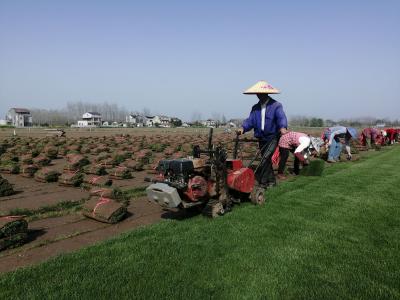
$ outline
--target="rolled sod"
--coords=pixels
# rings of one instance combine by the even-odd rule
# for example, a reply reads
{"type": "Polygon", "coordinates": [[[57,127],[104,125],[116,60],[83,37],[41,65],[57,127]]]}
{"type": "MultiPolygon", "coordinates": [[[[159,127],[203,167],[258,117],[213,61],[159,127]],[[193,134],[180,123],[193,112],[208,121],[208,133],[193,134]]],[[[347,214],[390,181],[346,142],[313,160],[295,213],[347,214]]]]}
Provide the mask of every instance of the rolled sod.
{"type": "Polygon", "coordinates": [[[41,182],[56,182],[58,181],[59,173],[56,171],[48,168],[44,168],[37,171],[34,176],[35,180],[41,182]]]}
{"type": "Polygon", "coordinates": [[[95,157],[95,161],[98,162],[99,162],[111,157],[112,156],[108,153],[106,152],[102,152],[100,153],[95,157]]]}
{"type": "Polygon", "coordinates": [[[129,170],[134,171],[142,171],[144,166],[141,162],[130,159],[131,160],[127,160],[123,163],[120,165],[127,167],[129,170]]]}
{"type": "Polygon", "coordinates": [[[24,164],[28,164],[28,165],[33,163],[33,159],[31,154],[28,154],[21,156],[20,161],[21,162],[24,164]]]}
{"type": "Polygon", "coordinates": [[[14,191],[13,186],[9,183],[7,179],[3,178],[0,175],[0,197],[4,196],[8,196],[14,194],[14,191]]]}
{"type": "Polygon", "coordinates": [[[132,178],[131,170],[126,167],[122,166],[115,167],[117,168],[112,169],[108,172],[110,176],[110,178],[115,179],[128,179],[132,178]]]}
{"type": "Polygon", "coordinates": [[[7,174],[17,174],[20,172],[20,168],[18,164],[12,161],[7,162],[3,163],[0,166],[0,172],[7,174]]]}
{"type": "Polygon", "coordinates": [[[64,170],[69,171],[75,171],[81,169],[85,166],[90,164],[90,162],[85,156],[78,154],[72,154],[68,156],[67,157],[68,162],[67,164],[64,168],[64,170]]]}
{"type": "Polygon", "coordinates": [[[11,236],[18,233],[25,232],[27,231],[28,225],[27,221],[21,217],[19,216],[8,216],[4,217],[0,217],[0,238],[3,238],[11,236]]]}
{"type": "Polygon", "coordinates": [[[68,172],[61,174],[61,175],[58,179],[59,186],[60,185],[67,186],[71,186],[75,187],[80,186],[83,181],[83,174],[78,172],[68,172]]]}
{"type": "Polygon", "coordinates": [[[102,222],[109,223],[113,224],[118,222],[123,219],[127,211],[126,207],[114,200],[108,198],[100,197],[92,198],[85,203],[83,207],[83,211],[82,211],[85,216],[102,222]]]}
{"type": "Polygon", "coordinates": [[[125,198],[125,196],[122,190],[118,188],[108,187],[93,187],[89,192],[91,196],[98,196],[112,199],[117,200],[124,200],[125,198]]]}
{"type": "Polygon", "coordinates": [[[38,171],[38,167],[36,165],[30,164],[28,165],[22,165],[20,169],[20,174],[24,177],[33,177],[36,172],[38,171]]]}
{"type": "Polygon", "coordinates": [[[105,175],[107,174],[106,169],[103,165],[99,164],[95,165],[91,164],[83,167],[83,172],[87,174],[100,175],[105,175]]]}
{"type": "Polygon", "coordinates": [[[107,176],[106,176],[87,175],[86,175],[83,180],[83,184],[84,183],[91,186],[111,186],[112,184],[112,180],[107,176]]]}
{"type": "Polygon", "coordinates": [[[19,216],[7,216],[5,217],[0,217],[0,251],[5,249],[19,246],[23,244],[26,240],[27,236],[28,224],[26,220],[19,216]]]}
{"type": "Polygon", "coordinates": [[[25,243],[26,240],[28,235],[27,233],[19,233],[14,235],[0,239],[0,251],[9,248],[14,248],[20,246],[25,243]]]}
{"type": "Polygon", "coordinates": [[[45,148],[44,151],[47,157],[51,159],[56,159],[58,155],[58,148],[53,146],[49,146],[45,148]]]}
{"type": "Polygon", "coordinates": [[[42,155],[40,155],[34,158],[33,159],[33,163],[38,166],[43,167],[43,166],[47,166],[49,165],[51,161],[51,159],[47,158],[49,157],[42,155]]]}
{"type": "Polygon", "coordinates": [[[301,170],[300,175],[307,176],[321,176],[325,167],[325,161],[321,159],[314,159],[316,160],[312,160],[309,165],[306,166],[301,170]]]}

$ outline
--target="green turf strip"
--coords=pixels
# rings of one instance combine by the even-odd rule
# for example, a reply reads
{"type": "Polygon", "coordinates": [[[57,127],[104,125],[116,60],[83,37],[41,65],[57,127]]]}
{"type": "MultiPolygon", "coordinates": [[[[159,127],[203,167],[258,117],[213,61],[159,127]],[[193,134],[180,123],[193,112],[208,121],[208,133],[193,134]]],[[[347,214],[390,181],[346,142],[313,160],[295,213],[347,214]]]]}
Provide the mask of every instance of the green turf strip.
{"type": "Polygon", "coordinates": [[[373,152],[360,161],[332,165],[326,169],[322,177],[301,177],[291,182],[285,182],[268,193],[268,204],[260,208],[249,204],[234,208],[233,212],[214,220],[199,216],[182,221],[166,221],[139,229],[69,255],[64,255],[43,264],[3,275],[0,279],[1,296],[8,299],[23,298],[98,298],[163,299],[167,298],[202,299],[212,298],[235,299],[349,299],[400,299],[400,147],[393,147],[388,151],[373,152]]]}

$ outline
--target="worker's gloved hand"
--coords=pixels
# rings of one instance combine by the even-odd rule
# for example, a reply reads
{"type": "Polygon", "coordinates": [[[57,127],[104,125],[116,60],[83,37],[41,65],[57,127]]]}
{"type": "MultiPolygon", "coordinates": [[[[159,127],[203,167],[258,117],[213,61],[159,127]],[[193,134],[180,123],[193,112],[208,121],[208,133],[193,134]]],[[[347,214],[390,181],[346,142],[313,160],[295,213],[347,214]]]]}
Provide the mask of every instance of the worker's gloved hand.
{"type": "Polygon", "coordinates": [[[244,131],[244,129],[242,128],[240,128],[236,130],[236,134],[238,135],[242,135],[244,131]]]}
{"type": "Polygon", "coordinates": [[[352,155],[351,154],[347,154],[347,160],[352,160],[352,155]]]}

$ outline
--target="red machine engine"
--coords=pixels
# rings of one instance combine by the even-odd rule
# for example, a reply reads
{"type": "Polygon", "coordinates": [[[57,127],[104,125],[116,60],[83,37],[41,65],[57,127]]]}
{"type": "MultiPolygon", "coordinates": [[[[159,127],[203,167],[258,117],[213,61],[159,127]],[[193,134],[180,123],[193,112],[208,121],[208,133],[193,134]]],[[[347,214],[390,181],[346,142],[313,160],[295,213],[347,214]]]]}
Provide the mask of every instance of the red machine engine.
{"type": "Polygon", "coordinates": [[[204,177],[200,176],[197,175],[192,178],[189,179],[187,189],[184,194],[192,201],[198,201],[202,199],[206,196],[208,195],[208,183],[204,177]]]}

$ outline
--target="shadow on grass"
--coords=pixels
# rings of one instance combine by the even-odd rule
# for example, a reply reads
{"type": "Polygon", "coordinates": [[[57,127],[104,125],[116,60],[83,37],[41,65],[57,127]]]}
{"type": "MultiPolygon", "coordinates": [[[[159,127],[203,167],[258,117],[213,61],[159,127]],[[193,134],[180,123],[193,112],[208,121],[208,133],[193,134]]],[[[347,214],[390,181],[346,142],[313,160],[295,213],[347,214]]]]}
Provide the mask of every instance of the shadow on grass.
{"type": "Polygon", "coordinates": [[[165,209],[161,216],[162,219],[175,220],[182,221],[196,216],[201,215],[201,209],[198,207],[191,207],[193,208],[183,209],[165,209]]]}
{"type": "Polygon", "coordinates": [[[45,234],[46,232],[46,230],[42,229],[29,229],[28,232],[28,236],[26,240],[26,243],[29,243],[34,241],[39,237],[45,234]]]}

